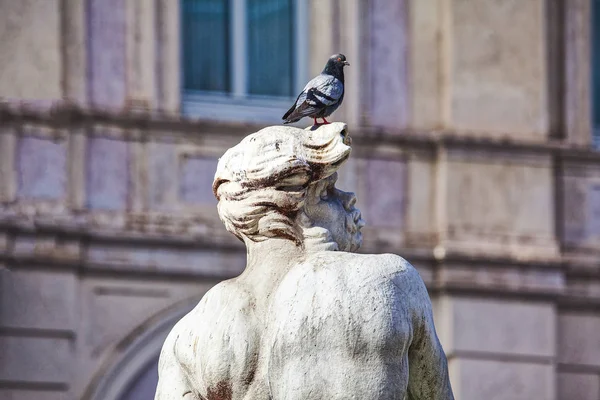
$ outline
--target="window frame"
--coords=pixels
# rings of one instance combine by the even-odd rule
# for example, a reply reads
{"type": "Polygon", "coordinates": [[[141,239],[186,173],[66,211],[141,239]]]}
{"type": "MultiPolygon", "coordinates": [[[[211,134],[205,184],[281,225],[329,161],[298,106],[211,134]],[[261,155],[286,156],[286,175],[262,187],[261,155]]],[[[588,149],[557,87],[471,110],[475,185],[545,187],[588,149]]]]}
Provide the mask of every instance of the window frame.
{"type": "MultiPolygon", "coordinates": [[[[292,97],[253,95],[247,93],[247,71],[248,61],[246,32],[247,28],[246,9],[247,0],[228,0],[231,11],[230,36],[231,40],[230,66],[231,92],[210,92],[185,89],[183,82],[184,73],[183,52],[183,37],[180,37],[181,55],[181,109],[183,115],[191,117],[214,120],[253,122],[281,122],[281,117],[295,99],[296,94],[292,97]]],[[[293,0],[295,21],[294,28],[295,63],[294,68],[294,92],[299,93],[308,79],[309,58],[308,53],[309,31],[309,12],[307,0],[293,0]]]]}

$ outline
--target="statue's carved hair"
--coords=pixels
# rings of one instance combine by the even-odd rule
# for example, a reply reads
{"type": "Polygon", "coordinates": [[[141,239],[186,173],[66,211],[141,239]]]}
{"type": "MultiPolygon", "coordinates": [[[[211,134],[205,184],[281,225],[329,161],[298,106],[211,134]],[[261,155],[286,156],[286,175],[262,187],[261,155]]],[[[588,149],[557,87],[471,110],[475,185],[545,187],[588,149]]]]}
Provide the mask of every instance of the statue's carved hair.
{"type": "Polygon", "coordinates": [[[245,237],[253,241],[260,241],[273,237],[287,238],[301,245],[304,239],[302,228],[296,220],[299,212],[303,207],[308,187],[312,184],[333,175],[350,155],[351,149],[346,124],[334,123],[312,130],[302,130],[297,128],[276,126],[263,129],[246,137],[237,145],[226,151],[219,161],[213,184],[213,191],[218,201],[218,210],[220,218],[228,230],[242,240],[245,237]]]}

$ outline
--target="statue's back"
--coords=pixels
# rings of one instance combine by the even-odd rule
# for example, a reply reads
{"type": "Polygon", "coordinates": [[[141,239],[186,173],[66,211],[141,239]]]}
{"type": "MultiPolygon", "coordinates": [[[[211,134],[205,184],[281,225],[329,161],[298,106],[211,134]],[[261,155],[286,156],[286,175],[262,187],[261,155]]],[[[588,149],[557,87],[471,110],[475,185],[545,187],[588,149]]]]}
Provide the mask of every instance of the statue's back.
{"type": "Polygon", "coordinates": [[[220,398],[264,400],[273,399],[404,399],[409,377],[409,350],[416,328],[424,322],[419,304],[424,288],[415,269],[396,255],[359,255],[341,252],[324,252],[313,256],[290,270],[274,291],[264,309],[257,307],[252,290],[240,278],[221,283],[212,289],[198,306],[182,322],[184,327],[175,345],[176,359],[184,371],[196,371],[188,379],[195,386],[193,391],[204,395],[208,400],[220,398]]]}
{"type": "Polygon", "coordinates": [[[271,310],[268,380],[273,399],[348,399],[349,392],[356,399],[404,399],[408,379],[408,351],[413,335],[415,318],[419,319],[421,311],[413,308],[418,302],[410,298],[411,291],[420,296],[420,289],[415,287],[417,274],[414,268],[395,255],[361,255],[339,252],[327,252],[312,257],[289,272],[274,295],[271,310]]]}

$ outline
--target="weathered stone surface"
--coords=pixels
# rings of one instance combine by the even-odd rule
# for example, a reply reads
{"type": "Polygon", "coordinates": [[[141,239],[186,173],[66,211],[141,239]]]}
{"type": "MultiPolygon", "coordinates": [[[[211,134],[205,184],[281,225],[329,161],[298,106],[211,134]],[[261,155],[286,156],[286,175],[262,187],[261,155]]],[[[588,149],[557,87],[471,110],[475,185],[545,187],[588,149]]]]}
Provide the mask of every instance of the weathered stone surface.
{"type": "Polygon", "coordinates": [[[558,358],[559,362],[569,364],[583,365],[600,366],[600,334],[600,316],[590,313],[562,312],[558,318],[558,358]]]}
{"type": "Polygon", "coordinates": [[[5,202],[9,202],[14,201],[16,194],[17,182],[15,167],[17,155],[17,143],[18,143],[15,131],[12,127],[4,125],[4,126],[0,128],[0,201],[5,202]]]}
{"type": "Polygon", "coordinates": [[[529,400],[533,399],[540,400],[554,400],[555,373],[552,364],[533,364],[518,362],[512,362],[485,360],[452,359],[450,363],[451,378],[456,388],[456,397],[462,400],[529,400]]]}
{"type": "Polygon", "coordinates": [[[148,192],[150,208],[155,210],[170,211],[177,209],[178,200],[177,181],[173,178],[178,175],[177,145],[170,143],[153,142],[149,144],[148,148],[149,157],[148,192]]]}
{"type": "Polygon", "coordinates": [[[562,182],[564,188],[562,205],[564,230],[563,231],[563,241],[570,247],[595,252],[600,246],[600,183],[597,178],[600,173],[600,168],[596,165],[574,164],[566,164],[565,173],[562,182]]]}
{"type": "Polygon", "coordinates": [[[364,122],[364,102],[367,90],[364,79],[365,73],[363,58],[366,56],[364,52],[364,28],[366,20],[365,11],[368,5],[361,0],[349,0],[342,3],[334,3],[334,22],[339,16],[339,32],[333,32],[338,35],[334,42],[334,55],[341,48],[352,65],[345,72],[345,88],[344,105],[338,109],[334,115],[336,121],[343,121],[351,126],[361,126],[364,122]]]}
{"type": "Polygon", "coordinates": [[[181,72],[180,59],[181,36],[180,21],[180,3],[167,0],[158,0],[157,5],[157,50],[159,55],[157,58],[157,74],[158,74],[156,91],[160,107],[163,111],[177,115],[179,113],[181,102],[181,80],[180,76],[181,72]]]}
{"type": "Polygon", "coordinates": [[[371,225],[379,227],[393,227],[400,230],[403,228],[403,222],[405,214],[406,196],[406,163],[399,161],[377,160],[369,160],[366,164],[365,178],[366,186],[365,196],[366,200],[365,218],[371,225]],[[387,188],[385,191],[379,190],[383,187],[387,188]]]}
{"type": "MultiPolygon", "coordinates": [[[[144,333],[144,328],[140,329],[150,318],[177,301],[192,296],[199,296],[210,288],[211,284],[199,283],[180,283],[176,285],[170,282],[158,284],[154,282],[142,281],[131,282],[127,284],[111,279],[87,279],[83,284],[82,296],[85,300],[82,306],[85,329],[82,333],[82,341],[86,346],[86,355],[94,359],[133,332],[144,333]],[[113,321],[107,325],[105,321],[113,321]]],[[[155,321],[151,321],[145,327],[151,326],[155,321]]]]}
{"type": "Polygon", "coordinates": [[[102,137],[94,137],[89,139],[87,173],[87,187],[86,187],[88,207],[95,209],[118,210],[123,210],[128,206],[129,182],[129,168],[130,164],[128,148],[129,146],[127,142],[102,137]]]}
{"type": "Polygon", "coordinates": [[[72,352],[69,339],[57,338],[36,338],[1,336],[0,341],[0,347],[2,351],[0,359],[0,381],[66,383],[71,380],[72,352]]]}
{"type": "Polygon", "coordinates": [[[569,279],[568,282],[567,291],[566,292],[570,295],[576,296],[580,298],[596,299],[600,299],[600,281],[583,276],[576,279],[569,279]]]}
{"type": "Polygon", "coordinates": [[[76,330],[75,307],[77,294],[76,289],[76,278],[72,273],[60,271],[52,272],[33,271],[22,269],[14,269],[10,270],[0,271],[0,327],[25,328],[64,330],[76,330]]]}
{"type": "Polygon", "coordinates": [[[589,83],[594,81],[595,56],[592,48],[595,37],[596,22],[591,18],[595,4],[592,0],[569,0],[562,6],[560,18],[561,23],[556,25],[562,25],[564,49],[561,60],[567,60],[563,63],[565,70],[563,76],[555,77],[558,82],[562,81],[562,87],[563,91],[560,95],[563,106],[564,130],[569,143],[586,146],[592,142],[591,130],[593,129],[594,111],[593,101],[595,85],[589,83]]]}
{"type": "Polygon", "coordinates": [[[500,157],[489,154],[485,163],[483,159],[452,159],[448,166],[448,187],[455,189],[458,196],[450,198],[451,202],[448,206],[448,217],[449,229],[457,231],[471,229],[475,230],[529,236],[542,235],[551,236],[554,227],[551,219],[553,203],[547,193],[552,190],[551,170],[545,167],[550,160],[539,159],[538,163],[531,164],[526,160],[509,157],[500,157]],[[525,223],[525,218],[514,218],[515,214],[528,216],[525,223]]]}
{"type": "Polygon", "coordinates": [[[66,0],[61,3],[62,22],[62,44],[64,51],[64,96],[70,101],[85,105],[87,100],[87,49],[87,35],[88,21],[86,14],[87,1],[79,0],[66,0]]]}
{"type": "Polygon", "coordinates": [[[513,155],[483,152],[467,155],[456,152],[451,154],[447,167],[447,179],[446,190],[454,195],[449,195],[445,204],[447,208],[448,239],[452,241],[472,242],[469,247],[485,249],[490,252],[499,250],[504,253],[512,246],[522,257],[529,253],[548,258],[554,257],[558,250],[556,246],[554,220],[553,181],[549,158],[544,156],[524,155],[513,155]]]}
{"type": "MultiPolygon", "coordinates": [[[[284,127],[269,127],[248,136],[220,157],[213,184],[220,218],[228,230],[244,242],[247,249],[247,266],[240,276],[220,283],[209,291],[194,310],[178,322],[165,341],[159,363],[159,382],[155,399],[164,400],[184,397],[188,393],[198,393],[200,397],[210,399],[224,398],[231,399],[311,398],[318,392],[322,398],[405,398],[409,388],[414,399],[453,399],[445,355],[435,332],[430,300],[421,277],[409,263],[395,255],[353,254],[362,244],[361,228],[364,224],[354,194],[336,189],[337,171],[350,155],[351,147],[346,124],[334,123],[307,130],[284,127]]],[[[400,163],[376,162],[368,177],[379,184],[370,191],[380,191],[382,179],[392,180],[404,166],[400,163]]],[[[378,205],[390,216],[398,211],[395,203],[386,200],[378,205]]]]}
{"type": "Polygon", "coordinates": [[[120,340],[154,314],[166,306],[170,301],[170,291],[162,285],[151,286],[134,283],[128,286],[120,284],[89,284],[85,283],[84,296],[87,300],[85,310],[85,330],[82,337],[92,357],[97,357],[111,345],[115,345],[120,340]],[[105,321],[113,321],[106,325],[105,321]]]}
{"type": "Polygon", "coordinates": [[[30,235],[24,234],[15,236],[11,251],[11,255],[21,258],[29,259],[34,258],[65,262],[76,262],[81,259],[82,251],[81,241],[74,239],[66,239],[52,235],[30,235]]]}
{"type": "Polygon", "coordinates": [[[564,177],[563,184],[565,189],[564,194],[563,210],[564,214],[564,235],[563,239],[570,245],[576,245],[586,240],[588,235],[587,223],[588,225],[587,207],[578,206],[587,203],[588,187],[588,183],[584,177],[564,177]]]}
{"type": "Polygon", "coordinates": [[[331,26],[335,9],[333,0],[321,0],[323,1],[309,3],[310,9],[310,30],[310,46],[311,50],[310,67],[310,76],[315,76],[323,70],[322,60],[326,59],[332,54],[339,50],[335,48],[335,42],[339,40],[339,28],[331,26]]]}
{"type": "Polygon", "coordinates": [[[551,295],[561,293],[565,288],[565,281],[563,272],[557,268],[549,268],[545,269],[497,266],[493,267],[461,265],[453,264],[437,270],[436,283],[443,286],[463,289],[474,288],[493,291],[508,291],[512,292],[551,295]]]}
{"type": "Polygon", "coordinates": [[[364,182],[364,177],[361,173],[364,169],[365,160],[359,160],[355,158],[349,158],[344,165],[345,167],[344,174],[338,177],[337,185],[340,189],[345,190],[355,190],[356,196],[364,196],[366,190],[360,182],[364,182]]]}
{"type": "Polygon", "coordinates": [[[390,128],[396,128],[406,126],[408,117],[408,70],[407,44],[408,40],[406,6],[406,0],[398,1],[377,0],[370,2],[369,15],[370,42],[369,51],[369,71],[372,78],[369,87],[369,123],[374,126],[382,126],[390,128]],[[393,36],[394,40],[390,40],[393,36]]]}
{"type": "Polygon", "coordinates": [[[440,339],[448,353],[473,352],[537,356],[542,357],[553,357],[555,353],[555,317],[553,305],[549,303],[525,303],[518,301],[504,301],[476,298],[443,296],[438,301],[436,312],[437,322],[440,328],[440,339]]]}
{"type": "Polygon", "coordinates": [[[24,136],[19,139],[18,148],[18,162],[17,166],[18,178],[18,190],[17,195],[22,198],[61,199],[66,197],[67,174],[66,164],[67,162],[67,145],[65,141],[60,140],[56,141],[48,139],[29,136],[24,136]]]}
{"type": "Polygon", "coordinates": [[[449,122],[451,127],[461,130],[476,130],[500,134],[512,134],[521,138],[526,135],[532,138],[542,139],[548,132],[547,98],[545,2],[541,0],[491,2],[484,0],[449,0],[449,14],[444,32],[448,48],[446,63],[448,71],[446,84],[447,98],[450,117],[449,122]]]}
{"type": "Polygon", "coordinates": [[[61,85],[62,61],[61,57],[60,18],[60,0],[24,0],[20,1],[0,0],[0,7],[0,69],[0,96],[9,98],[40,99],[58,99],[62,96],[61,85]]]}
{"type": "MultiPolygon", "coordinates": [[[[122,0],[90,0],[88,7],[88,19],[89,23],[88,30],[88,76],[89,100],[92,105],[104,108],[121,108],[125,106],[126,86],[126,2],[122,0]]],[[[143,60],[152,64],[155,60],[143,60]]]]}
{"type": "Polygon", "coordinates": [[[90,264],[90,268],[104,268],[108,266],[114,268],[125,267],[130,270],[149,271],[159,271],[167,273],[173,273],[196,274],[200,276],[214,275],[224,277],[235,275],[243,270],[243,257],[236,253],[226,253],[215,250],[156,247],[133,248],[121,245],[93,243],[89,247],[87,253],[87,259],[90,264]]]}
{"type": "Polygon", "coordinates": [[[557,399],[562,400],[597,400],[600,396],[600,377],[598,374],[568,373],[558,373],[558,384],[557,399]]]}
{"type": "Polygon", "coordinates": [[[436,219],[434,211],[435,209],[435,170],[429,160],[411,159],[407,164],[406,208],[405,223],[405,231],[407,235],[407,244],[414,246],[426,246],[432,242],[433,232],[437,231],[435,225],[436,219]]]}
{"type": "Polygon", "coordinates": [[[212,189],[212,181],[217,164],[217,160],[212,158],[189,156],[184,155],[180,157],[179,184],[179,197],[181,201],[190,204],[216,204],[212,189]]]}
{"type": "MultiPolygon", "coordinates": [[[[409,68],[408,91],[401,93],[395,93],[396,97],[407,96],[409,102],[410,126],[419,129],[436,129],[442,127],[442,86],[444,82],[440,78],[444,66],[442,62],[445,54],[440,51],[440,24],[444,11],[440,6],[441,2],[436,2],[417,0],[405,0],[407,4],[405,12],[409,13],[408,20],[409,60],[408,58],[409,68]]],[[[386,41],[391,42],[388,37],[386,41]]]]}
{"type": "Polygon", "coordinates": [[[589,185],[588,190],[588,206],[587,213],[589,220],[587,228],[587,232],[589,237],[595,237],[600,239],[600,183],[599,183],[589,185]]]}
{"type": "Polygon", "coordinates": [[[156,69],[157,63],[157,43],[155,23],[157,17],[156,13],[157,7],[156,2],[149,3],[143,0],[129,0],[123,2],[127,21],[124,26],[124,30],[126,37],[126,64],[127,102],[138,107],[157,109],[157,73],[156,69]]]}

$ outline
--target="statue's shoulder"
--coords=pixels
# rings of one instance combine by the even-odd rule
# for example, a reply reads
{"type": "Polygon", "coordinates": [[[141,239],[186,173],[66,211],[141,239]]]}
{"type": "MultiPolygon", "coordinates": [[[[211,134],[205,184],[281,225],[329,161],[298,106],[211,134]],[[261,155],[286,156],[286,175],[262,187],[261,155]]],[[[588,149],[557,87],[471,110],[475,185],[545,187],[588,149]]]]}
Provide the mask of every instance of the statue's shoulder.
{"type": "Polygon", "coordinates": [[[185,371],[194,371],[197,386],[202,394],[217,386],[221,382],[243,382],[246,377],[252,374],[251,365],[245,361],[258,351],[260,341],[254,313],[254,298],[243,284],[232,279],[220,283],[212,287],[203,297],[195,308],[179,321],[167,339],[162,352],[166,352],[165,359],[169,357],[168,353],[172,352],[171,361],[185,371]],[[243,350],[230,344],[236,342],[244,343],[243,350]],[[201,371],[197,370],[199,364],[206,367],[201,371]],[[235,370],[238,374],[229,374],[230,370],[235,370]],[[220,368],[224,365],[230,368],[220,368]]]}
{"type": "Polygon", "coordinates": [[[239,280],[234,278],[220,282],[211,288],[203,297],[198,306],[200,308],[205,308],[213,310],[217,307],[231,305],[233,304],[238,307],[247,305],[253,302],[254,297],[248,287],[239,280]]]}
{"type": "Polygon", "coordinates": [[[300,285],[315,290],[320,290],[319,288],[328,287],[336,291],[386,291],[420,293],[426,292],[424,284],[417,270],[405,259],[395,254],[361,254],[342,252],[320,252],[315,253],[291,270],[283,283],[292,286],[300,285]]]}
{"type": "Polygon", "coordinates": [[[207,291],[197,305],[176,324],[172,330],[171,335],[180,336],[180,343],[185,338],[189,336],[188,341],[197,341],[196,337],[210,334],[215,329],[229,329],[232,327],[227,324],[221,326],[220,322],[220,317],[223,310],[232,314],[232,318],[237,318],[241,320],[245,320],[253,313],[254,305],[254,296],[250,294],[245,286],[234,280],[227,280],[217,284],[207,291]]]}
{"type": "Polygon", "coordinates": [[[382,254],[362,254],[343,252],[321,252],[315,254],[307,259],[307,264],[316,266],[318,270],[334,270],[342,274],[349,276],[356,276],[376,278],[376,277],[389,278],[399,276],[415,277],[415,273],[418,277],[416,270],[410,263],[400,256],[388,253],[382,254]]]}
{"type": "Polygon", "coordinates": [[[243,315],[251,314],[254,307],[255,299],[249,288],[237,279],[228,279],[217,284],[208,290],[202,298],[194,310],[190,311],[190,320],[209,320],[212,318],[218,318],[221,310],[234,310],[243,315]]]}
{"type": "Polygon", "coordinates": [[[211,319],[218,317],[220,312],[225,309],[230,310],[234,310],[246,314],[254,307],[254,296],[249,292],[245,286],[234,280],[227,280],[219,283],[214,286],[205,293],[197,305],[174,326],[173,330],[178,336],[182,333],[194,332],[196,333],[200,332],[208,325],[210,325],[211,319]]]}

